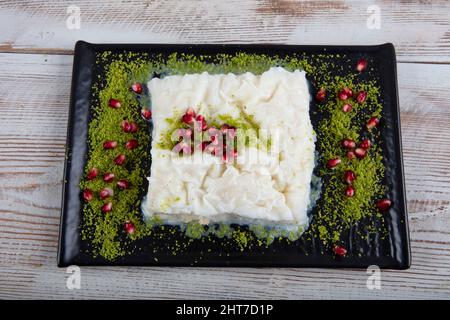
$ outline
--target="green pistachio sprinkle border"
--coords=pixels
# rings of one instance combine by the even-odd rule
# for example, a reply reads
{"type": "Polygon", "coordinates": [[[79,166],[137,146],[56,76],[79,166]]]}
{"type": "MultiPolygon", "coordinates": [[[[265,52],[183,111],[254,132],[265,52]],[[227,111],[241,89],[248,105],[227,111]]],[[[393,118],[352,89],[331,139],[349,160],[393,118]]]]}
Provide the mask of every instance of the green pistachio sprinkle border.
{"type": "MultiPolygon", "coordinates": [[[[379,85],[376,80],[363,81],[356,70],[342,68],[343,63],[335,64],[336,60],[350,63],[346,56],[328,54],[277,56],[244,53],[208,55],[172,54],[168,56],[130,53],[114,53],[108,51],[97,54],[96,66],[104,68],[95,80],[92,89],[92,118],[89,124],[88,139],[89,148],[85,170],[86,175],[91,167],[99,168],[99,178],[90,181],[83,179],[80,184],[81,190],[87,188],[95,192],[94,199],[83,206],[83,216],[81,230],[82,239],[89,243],[87,251],[95,257],[100,256],[109,261],[143,249],[133,245],[135,241],[147,237],[156,239],[183,233],[185,241],[177,240],[168,248],[173,255],[188,250],[190,245],[196,241],[213,245],[231,246],[241,251],[259,247],[267,248],[275,241],[295,242],[302,235],[306,242],[318,238],[328,250],[341,242],[350,229],[358,223],[364,221],[366,228],[354,236],[362,239],[373,233],[383,232],[383,216],[374,209],[373,202],[387,192],[382,183],[384,175],[383,153],[379,145],[381,139],[377,130],[370,131],[370,137],[375,143],[364,159],[347,160],[340,141],[344,138],[361,139],[362,127],[370,116],[381,116],[382,106],[380,99],[379,85]],[[323,178],[322,194],[308,229],[288,232],[255,225],[244,228],[223,223],[205,226],[197,222],[190,222],[179,228],[164,225],[157,215],[144,223],[140,208],[147,171],[146,162],[150,156],[147,147],[151,142],[146,130],[141,130],[149,124],[140,117],[140,106],[150,107],[149,97],[144,96],[138,101],[136,94],[129,90],[132,83],[137,82],[145,83],[154,75],[179,75],[202,72],[217,73],[240,73],[249,72],[260,74],[274,66],[281,66],[291,71],[298,69],[304,70],[317,88],[324,87],[328,97],[325,102],[319,105],[318,112],[322,120],[318,123],[316,148],[319,153],[319,177],[323,178]],[[366,102],[360,105],[354,102],[352,112],[342,113],[343,102],[335,98],[342,87],[350,87],[355,93],[362,89],[367,92],[366,102]],[[352,169],[358,175],[354,185],[357,191],[354,197],[347,199],[343,193],[345,186],[342,180],[343,171],[352,169]],[[114,188],[113,210],[105,215],[100,208],[106,202],[98,198],[99,191],[106,186],[114,188]],[[113,172],[118,179],[128,179],[131,188],[121,191],[113,184],[106,184],[101,177],[104,172],[113,172]],[[123,133],[119,125],[123,119],[135,121],[141,129],[136,133],[123,133]],[[326,160],[339,156],[343,161],[334,171],[326,168],[326,160]],[[123,166],[115,166],[113,159],[120,153],[125,153],[128,163],[123,166]],[[138,149],[128,150],[123,146],[129,138],[138,139],[139,145],[138,149]],[[118,147],[113,150],[103,150],[104,140],[118,140],[118,147]],[[126,220],[135,224],[135,233],[126,234],[123,226],[126,220]],[[122,106],[117,109],[110,108],[107,103],[111,97],[120,100],[122,106]]],[[[155,247],[153,253],[156,262],[159,248],[155,247]]]]}

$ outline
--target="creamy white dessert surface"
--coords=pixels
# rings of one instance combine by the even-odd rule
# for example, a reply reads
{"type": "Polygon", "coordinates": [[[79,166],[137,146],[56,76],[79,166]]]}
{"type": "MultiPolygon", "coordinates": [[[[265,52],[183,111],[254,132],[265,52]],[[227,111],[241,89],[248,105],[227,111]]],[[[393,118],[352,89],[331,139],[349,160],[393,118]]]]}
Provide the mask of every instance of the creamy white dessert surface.
{"type": "Polygon", "coordinates": [[[314,162],[315,138],[309,115],[309,93],[304,71],[297,70],[290,72],[282,68],[272,68],[260,75],[246,73],[241,75],[229,74],[213,75],[206,73],[177,76],[167,76],[162,79],[155,78],[148,82],[148,86],[151,97],[153,124],[152,161],[148,192],[143,208],[144,214],[148,216],[157,214],[174,221],[198,220],[203,223],[237,219],[298,224],[307,224],[307,210],[310,200],[310,186],[314,162]],[[253,117],[263,130],[269,130],[279,136],[272,141],[273,149],[267,152],[253,147],[247,147],[244,153],[240,151],[235,164],[224,164],[219,157],[203,153],[200,161],[177,161],[178,156],[171,151],[159,148],[158,143],[162,133],[168,128],[167,118],[173,118],[174,114],[182,115],[189,108],[193,108],[197,114],[202,114],[208,120],[223,115],[239,117],[242,112],[253,117]],[[258,155],[258,162],[250,161],[248,154],[258,155]]]}

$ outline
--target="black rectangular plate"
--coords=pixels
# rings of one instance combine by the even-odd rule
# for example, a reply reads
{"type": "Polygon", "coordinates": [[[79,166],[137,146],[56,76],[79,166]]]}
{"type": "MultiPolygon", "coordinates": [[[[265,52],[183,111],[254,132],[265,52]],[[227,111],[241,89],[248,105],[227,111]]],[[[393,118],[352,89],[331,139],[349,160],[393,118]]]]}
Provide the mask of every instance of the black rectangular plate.
{"type": "Polygon", "coordinates": [[[409,268],[411,259],[404,182],[400,126],[395,52],[392,43],[374,46],[319,46],[257,45],[179,45],[157,44],[91,44],[80,40],[76,45],[75,50],[67,140],[62,206],[58,255],[58,266],[79,265],[122,265],[223,266],[258,267],[346,267],[361,268],[376,264],[381,268],[404,269],[409,268]],[[105,51],[117,52],[122,51],[157,53],[167,54],[173,52],[195,54],[193,55],[224,53],[232,54],[238,52],[254,53],[270,55],[285,55],[297,53],[314,54],[342,54],[354,57],[363,55],[371,57],[376,61],[383,105],[383,116],[389,124],[381,129],[384,142],[383,151],[386,168],[386,180],[393,203],[389,217],[386,221],[388,225],[388,235],[385,241],[380,240],[374,245],[361,245],[363,251],[361,255],[354,255],[338,261],[334,256],[321,254],[320,244],[314,243],[306,252],[299,243],[299,248],[279,248],[264,253],[249,251],[243,254],[239,252],[229,255],[212,255],[194,262],[195,257],[202,249],[201,245],[193,245],[191,250],[180,255],[171,255],[159,256],[157,262],[153,258],[150,245],[145,239],[137,241],[136,246],[144,248],[139,253],[125,256],[113,261],[92,257],[83,253],[81,249],[80,224],[82,212],[79,184],[83,175],[87,152],[88,120],[90,116],[90,103],[96,53],[105,51]]]}

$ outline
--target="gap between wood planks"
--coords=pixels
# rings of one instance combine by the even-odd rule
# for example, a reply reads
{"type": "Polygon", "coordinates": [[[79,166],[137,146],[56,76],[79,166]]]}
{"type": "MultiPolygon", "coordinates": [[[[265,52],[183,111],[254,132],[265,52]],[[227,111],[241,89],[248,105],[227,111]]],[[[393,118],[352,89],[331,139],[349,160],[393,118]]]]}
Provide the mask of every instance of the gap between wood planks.
{"type": "MultiPolygon", "coordinates": [[[[4,45],[0,45],[0,53],[19,54],[33,54],[56,55],[67,55],[71,56],[74,54],[74,50],[69,49],[47,48],[13,48],[11,45],[8,44],[4,45]]],[[[397,58],[397,63],[414,64],[422,64],[445,65],[449,65],[450,61],[446,62],[438,61],[422,61],[406,60],[402,60],[397,58]]],[[[217,43],[218,46],[222,43],[217,43]]],[[[163,46],[166,43],[162,43],[163,46]]],[[[281,45],[286,45],[284,44],[278,44],[281,45]]],[[[239,42],[235,44],[240,44],[239,42]]],[[[273,44],[272,42],[268,44],[273,44]]]]}

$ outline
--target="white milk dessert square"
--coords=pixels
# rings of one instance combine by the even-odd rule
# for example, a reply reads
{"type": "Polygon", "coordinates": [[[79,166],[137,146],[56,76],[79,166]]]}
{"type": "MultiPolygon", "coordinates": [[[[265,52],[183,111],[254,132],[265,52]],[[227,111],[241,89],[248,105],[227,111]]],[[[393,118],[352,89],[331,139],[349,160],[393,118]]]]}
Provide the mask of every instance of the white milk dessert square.
{"type": "Polygon", "coordinates": [[[231,74],[190,74],[151,79],[148,84],[151,101],[153,124],[151,154],[152,160],[147,197],[143,204],[143,211],[147,217],[157,214],[165,220],[176,222],[198,221],[205,223],[224,221],[231,222],[247,222],[303,225],[307,223],[307,210],[310,203],[310,186],[314,164],[315,138],[309,114],[309,93],[304,71],[295,70],[291,72],[277,66],[259,75],[248,73],[239,75],[231,74]],[[178,152],[182,143],[174,142],[174,149],[167,147],[167,134],[178,119],[184,130],[198,136],[203,135],[205,150],[195,143],[184,143],[187,149],[180,148],[184,159],[188,154],[192,161],[181,161],[178,152]],[[220,132],[220,128],[231,134],[227,147],[235,136],[239,142],[236,149],[230,148],[232,154],[223,161],[222,148],[215,153],[217,140],[208,135],[216,129],[220,132]],[[249,129],[260,133],[256,143],[239,139],[249,129]],[[189,126],[191,118],[201,120],[194,122],[191,130],[189,126]]]}

